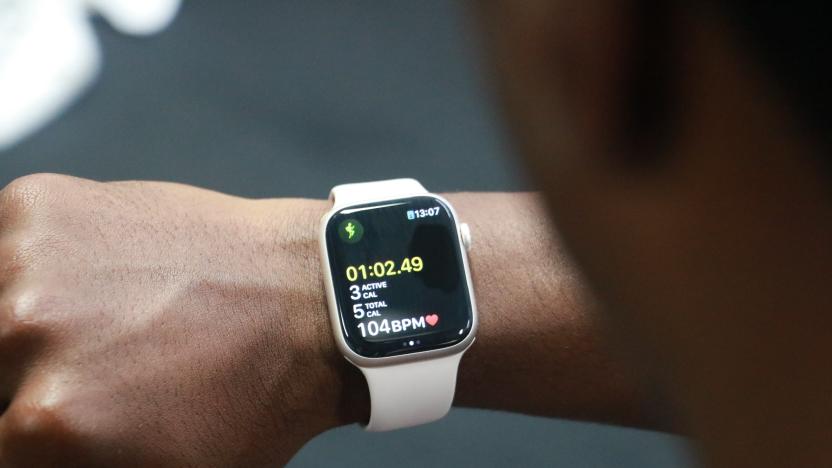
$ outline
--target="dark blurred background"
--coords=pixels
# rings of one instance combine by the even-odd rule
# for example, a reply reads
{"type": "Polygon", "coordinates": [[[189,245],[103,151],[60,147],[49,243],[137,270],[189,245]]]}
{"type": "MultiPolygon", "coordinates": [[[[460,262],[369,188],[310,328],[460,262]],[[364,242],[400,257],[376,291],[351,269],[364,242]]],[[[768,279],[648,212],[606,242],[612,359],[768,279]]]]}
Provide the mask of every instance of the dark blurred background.
{"type": "MultiPolygon", "coordinates": [[[[484,77],[475,33],[462,3],[445,1],[265,1],[202,0],[186,2],[172,26],[160,35],[139,39],[118,34],[101,21],[96,24],[105,63],[97,83],[67,112],[31,138],[0,155],[0,185],[30,172],[60,172],[99,180],[148,179],[183,182],[247,197],[326,197],[331,186],[339,183],[406,176],[418,178],[432,191],[499,191],[528,189],[522,172],[513,159],[484,77]]],[[[681,439],[648,432],[485,411],[455,409],[447,419],[428,426],[385,434],[365,434],[356,426],[323,433],[304,448],[290,466],[421,466],[692,467],[681,439]]]]}

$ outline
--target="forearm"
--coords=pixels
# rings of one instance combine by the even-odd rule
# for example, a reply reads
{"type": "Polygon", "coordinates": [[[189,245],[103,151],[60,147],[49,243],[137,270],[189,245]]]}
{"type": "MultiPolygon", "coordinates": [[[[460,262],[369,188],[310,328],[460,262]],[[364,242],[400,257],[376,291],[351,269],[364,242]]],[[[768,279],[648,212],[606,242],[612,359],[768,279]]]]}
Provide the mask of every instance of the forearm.
{"type": "MultiPolygon", "coordinates": [[[[446,195],[463,221],[470,224],[473,235],[473,246],[469,255],[480,320],[478,339],[464,357],[460,369],[455,403],[459,405],[655,428],[660,425],[652,414],[644,411],[646,398],[640,389],[635,371],[613,357],[604,338],[604,332],[593,311],[593,304],[579,276],[570,263],[547,221],[541,202],[536,195],[525,193],[465,193],[446,195]]],[[[335,347],[327,317],[325,301],[321,292],[315,304],[320,313],[315,322],[315,336],[310,336],[328,367],[334,383],[325,390],[332,393],[325,401],[337,401],[336,410],[340,424],[365,420],[370,411],[366,386],[359,372],[342,358],[335,347]]],[[[308,201],[315,222],[328,207],[324,202],[308,201]]],[[[315,248],[309,248],[310,255],[317,255],[315,248]]],[[[307,225],[317,228],[317,224],[309,221],[307,225]]],[[[313,287],[321,288],[319,278],[313,287]]]]}
{"type": "Polygon", "coordinates": [[[464,220],[470,224],[475,237],[470,259],[480,318],[478,338],[463,360],[460,370],[457,405],[521,412],[530,414],[608,422],[653,428],[657,424],[653,415],[645,412],[645,398],[635,371],[614,356],[603,327],[595,313],[595,305],[581,277],[572,265],[549,222],[540,199],[534,194],[458,194],[450,197],[464,220]]]}

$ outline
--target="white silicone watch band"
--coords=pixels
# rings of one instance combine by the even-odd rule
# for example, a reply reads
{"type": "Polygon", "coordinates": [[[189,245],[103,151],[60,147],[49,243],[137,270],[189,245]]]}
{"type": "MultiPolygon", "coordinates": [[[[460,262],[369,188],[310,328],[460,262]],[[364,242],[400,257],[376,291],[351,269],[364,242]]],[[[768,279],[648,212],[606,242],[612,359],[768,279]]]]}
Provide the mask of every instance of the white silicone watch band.
{"type": "Polygon", "coordinates": [[[449,356],[382,367],[365,367],[361,369],[368,383],[371,401],[371,415],[366,431],[384,431],[423,424],[440,419],[448,413],[454,397],[458,366],[462,355],[462,352],[449,356]]]}
{"type": "MultiPolygon", "coordinates": [[[[437,420],[446,415],[450,408],[454,397],[458,367],[463,351],[452,355],[420,361],[416,361],[377,367],[359,366],[367,381],[371,402],[371,415],[366,431],[384,431],[419,425],[437,420]]],[[[426,189],[415,179],[394,179],[382,181],[339,185],[331,189],[330,198],[336,207],[408,197],[427,193],[426,189]]]]}
{"type": "Polygon", "coordinates": [[[364,202],[372,202],[414,196],[428,193],[426,189],[415,179],[403,178],[401,179],[395,179],[371,182],[346,184],[336,186],[331,189],[330,198],[336,208],[342,206],[358,204],[364,202]]]}

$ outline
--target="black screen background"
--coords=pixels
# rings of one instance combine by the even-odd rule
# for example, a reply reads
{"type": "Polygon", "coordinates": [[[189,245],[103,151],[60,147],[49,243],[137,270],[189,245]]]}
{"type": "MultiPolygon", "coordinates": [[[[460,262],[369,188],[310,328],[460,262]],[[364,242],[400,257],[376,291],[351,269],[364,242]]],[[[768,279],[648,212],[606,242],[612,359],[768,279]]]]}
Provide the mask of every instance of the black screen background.
{"type": "Polygon", "coordinates": [[[341,318],[342,332],[349,347],[358,354],[367,357],[382,357],[450,346],[463,340],[470,332],[472,313],[455,223],[446,205],[433,197],[423,196],[350,207],[348,213],[340,212],[331,217],[326,228],[327,244],[335,294],[341,318]],[[422,257],[424,264],[423,271],[349,282],[345,273],[348,266],[366,265],[369,269],[374,262],[392,260],[399,269],[403,258],[422,257]],[[435,312],[441,317],[437,326],[402,332],[362,337],[356,323],[385,319],[390,320],[423,316],[435,312]],[[385,300],[389,307],[381,310],[382,317],[355,319],[352,311],[354,303],[374,300],[350,300],[350,284],[361,285],[378,281],[387,281],[388,288],[379,290],[379,300],[385,300]],[[338,228],[345,219],[358,220],[364,227],[363,237],[356,243],[350,245],[339,238],[338,228]],[[440,215],[411,220],[407,218],[406,211],[437,207],[441,207],[440,215]],[[370,208],[359,211],[351,211],[363,207],[370,208]],[[404,345],[413,339],[414,345],[404,345]]]}

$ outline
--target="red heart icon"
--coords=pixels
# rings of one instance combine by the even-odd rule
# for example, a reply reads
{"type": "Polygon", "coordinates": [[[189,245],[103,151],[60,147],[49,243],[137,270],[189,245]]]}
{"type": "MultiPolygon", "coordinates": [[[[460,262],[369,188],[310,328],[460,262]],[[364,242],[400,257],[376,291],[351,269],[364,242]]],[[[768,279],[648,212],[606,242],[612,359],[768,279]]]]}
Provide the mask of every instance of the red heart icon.
{"type": "Polygon", "coordinates": [[[431,326],[435,326],[438,322],[440,317],[436,314],[431,314],[426,316],[425,317],[425,321],[431,326]]]}

